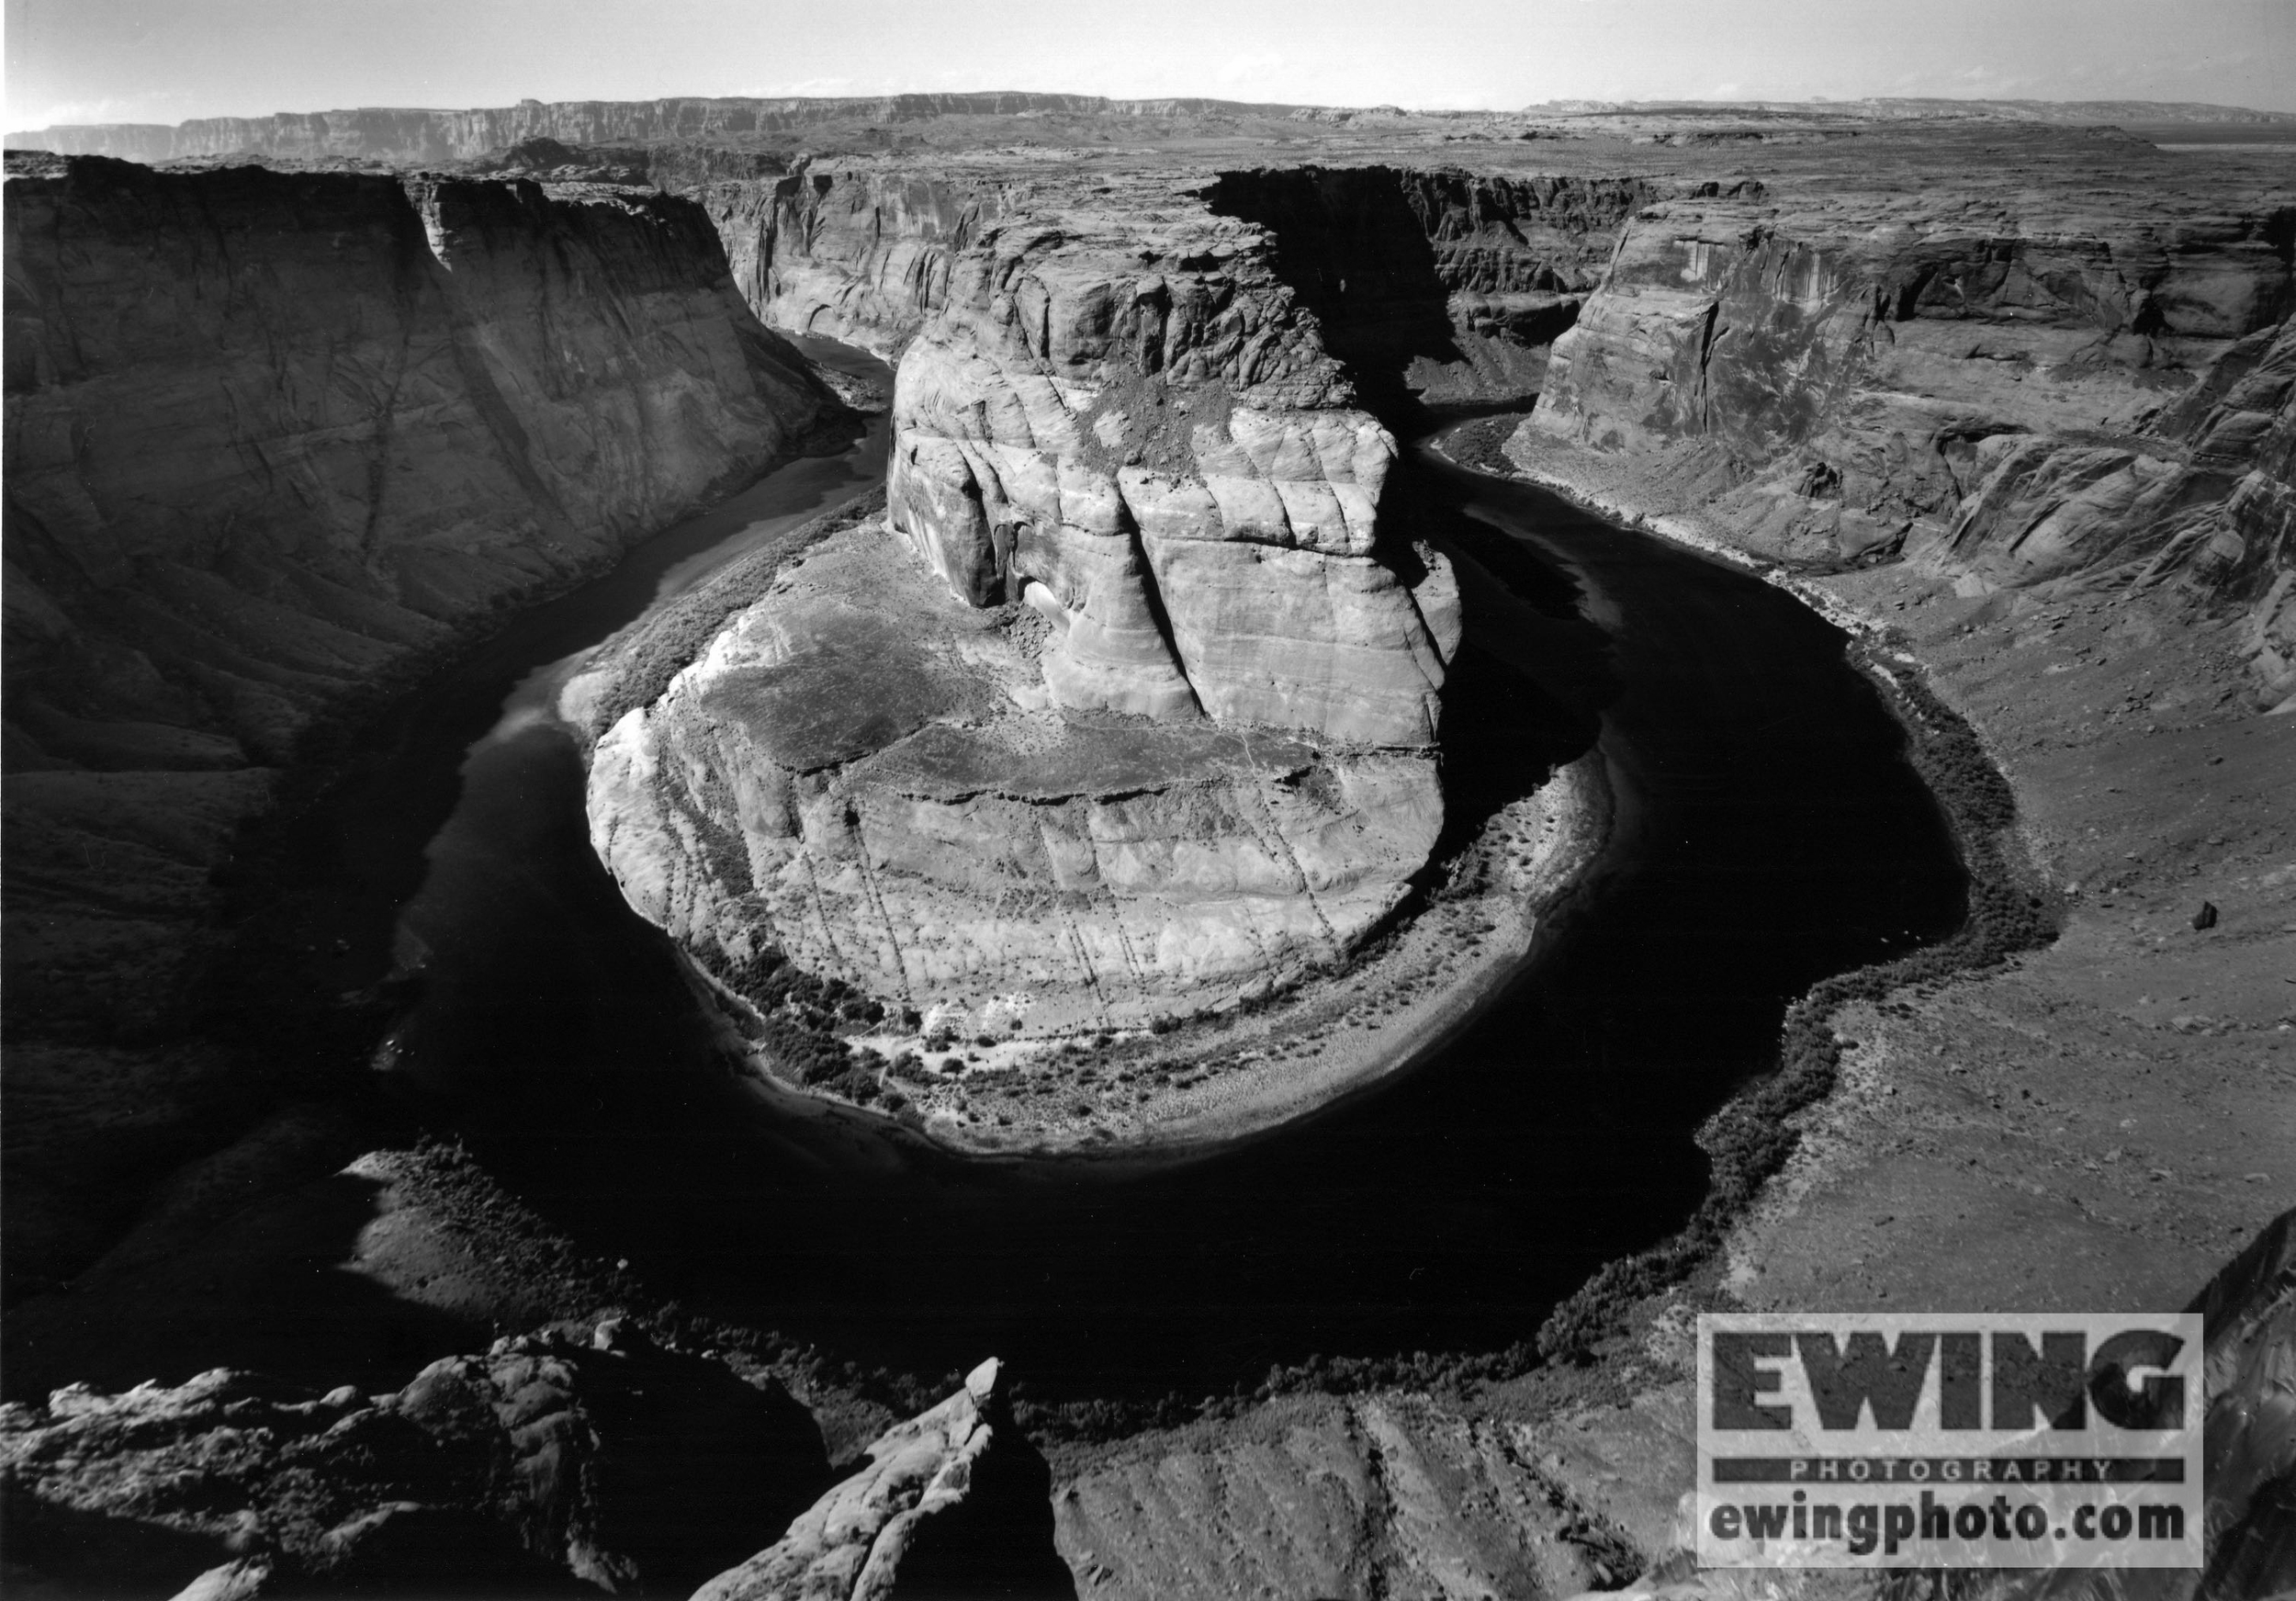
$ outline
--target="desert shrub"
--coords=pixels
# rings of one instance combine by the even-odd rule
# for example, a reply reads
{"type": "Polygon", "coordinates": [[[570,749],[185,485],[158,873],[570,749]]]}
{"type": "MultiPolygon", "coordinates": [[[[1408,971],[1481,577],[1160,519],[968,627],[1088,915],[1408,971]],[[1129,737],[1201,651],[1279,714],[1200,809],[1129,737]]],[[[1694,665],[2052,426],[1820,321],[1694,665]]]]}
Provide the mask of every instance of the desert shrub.
{"type": "Polygon", "coordinates": [[[918,1054],[911,1050],[898,1053],[892,1060],[886,1071],[894,1077],[915,1083],[928,1082],[930,1077],[918,1054]]]}
{"type": "Polygon", "coordinates": [[[816,518],[750,557],[731,563],[709,581],[652,614],[602,648],[596,659],[614,663],[614,678],[599,698],[590,728],[592,738],[602,735],[624,716],[659,698],[678,672],[696,659],[733,614],[762,599],[788,555],[830,535],[884,514],[884,500],[882,489],[816,518]]]}

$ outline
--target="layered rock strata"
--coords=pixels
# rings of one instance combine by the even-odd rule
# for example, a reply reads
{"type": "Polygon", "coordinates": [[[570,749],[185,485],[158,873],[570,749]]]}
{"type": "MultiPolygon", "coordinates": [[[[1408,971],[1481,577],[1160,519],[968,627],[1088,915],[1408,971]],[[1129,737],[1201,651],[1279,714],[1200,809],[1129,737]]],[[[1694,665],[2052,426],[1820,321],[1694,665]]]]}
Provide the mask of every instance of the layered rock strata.
{"type": "Polygon", "coordinates": [[[658,699],[623,716],[597,744],[591,793],[591,837],[635,907],[700,949],[738,964],[782,953],[919,1012],[987,985],[1046,1028],[1101,1027],[1269,985],[1345,953],[1398,903],[1435,842],[1443,811],[1435,746],[1446,660],[1459,635],[1457,589],[1443,558],[1382,532],[1379,503],[1395,449],[1269,265],[1261,230],[1196,211],[1154,226],[1115,212],[1066,209],[997,224],[943,259],[944,289],[899,359],[885,527],[841,533],[737,617],[658,699]]]}
{"type": "Polygon", "coordinates": [[[700,209],[666,196],[565,205],[530,186],[276,174],[251,168],[185,175],[86,160],[8,185],[8,509],[16,766],[218,770],[276,755],[329,694],[459,625],[595,568],[719,488],[782,457],[835,406],[793,351],[745,313],[700,209]]]}
{"type": "Polygon", "coordinates": [[[834,337],[893,360],[935,309],[946,303],[953,258],[974,243],[988,226],[1027,204],[1025,186],[1006,176],[934,170],[899,172],[808,164],[782,179],[715,182],[695,188],[719,231],[737,286],[760,318],[786,332],[834,337]]]}
{"type": "Polygon", "coordinates": [[[133,1198],[116,1168],[162,1161],[230,1068],[211,1052],[120,1057],[178,1032],[214,935],[213,869],[268,797],[313,720],[484,627],[505,610],[605,566],[634,542],[784,456],[839,407],[787,343],[757,323],[733,288],[715,231],[698,205],[658,194],[560,203],[533,186],[231,170],[174,175],[86,157],[6,183],[6,705],[11,1266],[34,1268],[50,1225],[74,1235],[133,1198]]]}
{"type": "Polygon", "coordinates": [[[1899,555],[1977,593],[2074,577],[2133,588],[2175,581],[2213,604],[2249,607],[2247,652],[2264,705],[2296,693],[2296,612],[2289,605],[2296,513],[2292,251],[2296,202],[2284,196],[2208,193],[2147,199],[2083,195],[2068,184],[2007,218],[1993,197],[1862,192],[1673,200],[1629,222],[1603,284],[1556,348],[1547,388],[1517,442],[1526,462],[1561,443],[1617,459],[1649,486],[1644,500],[1690,502],[1739,547],[1793,562],[1871,562],[1899,555]]]}
{"type": "MultiPolygon", "coordinates": [[[[1639,208],[1674,193],[1759,190],[1759,186],[1634,176],[1525,175],[1369,165],[1206,170],[1197,183],[1132,196],[1137,211],[1176,205],[1261,225],[1272,239],[1269,264],[1317,321],[1328,349],[1389,403],[1409,394],[1437,402],[1531,398],[1544,370],[1547,351],[1601,279],[1623,222],[1639,208]]],[[[782,180],[690,182],[680,165],[663,165],[654,181],[693,189],[717,222],[741,289],[766,321],[793,332],[824,333],[891,356],[951,301],[953,264],[989,228],[1050,206],[1067,206],[1094,186],[1032,171],[955,163],[894,167],[857,161],[809,163],[782,180]]]]}
{"type": "Polygon", "coordinates": [[[701,953],[741,966],[775,955],[860,986],[896,1010],[968,1012],[995,995],[1034,1032],[1142,1024],[1185,1003],[1271,987],[1307,964],[1334,959],[1396,903],[1435,840],[1442,804],[1433,758],[1424,749],[1331,749],[1294,732],[1186,720],[1083,719],[1061,712],[1049,687],[1060,641],[1052,625],[1028,606],[971,607],[874,522],[829,536],[732,622],[657,700],[621,717],[596,744],[589,795],[591,839],[632,905],[701,953]]]}

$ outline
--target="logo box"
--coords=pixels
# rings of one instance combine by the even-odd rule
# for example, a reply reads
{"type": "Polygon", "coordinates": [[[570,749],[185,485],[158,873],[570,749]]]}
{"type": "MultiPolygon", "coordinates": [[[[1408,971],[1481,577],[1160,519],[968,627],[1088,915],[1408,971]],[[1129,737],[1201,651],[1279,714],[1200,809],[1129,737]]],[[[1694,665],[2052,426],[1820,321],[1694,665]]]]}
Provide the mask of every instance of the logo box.
{"type": "Polygon", "coordinates": [[[1829,1567],[2198,1568],[2201,1562],[2202,1328],[2199,1314],[1705,1314],[1698,1318],[1696,1555],[1702,1567],[1829,1567]]]}

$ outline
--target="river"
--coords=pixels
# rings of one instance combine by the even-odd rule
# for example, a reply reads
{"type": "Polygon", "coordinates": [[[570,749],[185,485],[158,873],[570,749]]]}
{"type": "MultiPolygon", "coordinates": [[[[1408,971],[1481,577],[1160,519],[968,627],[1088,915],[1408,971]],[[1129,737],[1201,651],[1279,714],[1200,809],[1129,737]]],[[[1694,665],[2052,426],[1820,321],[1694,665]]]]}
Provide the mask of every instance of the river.
{"type": "Polygon", "coordinates": [[[424,987],[391,1042],[400,1070],[509,1186],[587,1246],[623,1258],[660,1295],[816,1342],[838,1355],[932,1377],[1000,1354],[1037,1396],[1053,1399],[1219,1391],[1311,1355],[1492,1349],[1532,1336],[1548,1309],[1605,1259],[1662,1238],[1697,1204],[1705,1174],[1692,1132],[1734,1087],[1770,1065],[1784,1005],[1816,978],[1936,938],[1961,919],[1964,885],[1940,811],[1902,759],[1900,731],[1828,623],[1757,579],[1581,513],[1549,494],[1416,457],[1389,491],[1494,580],[1490,648],[1463,659],[1446,742],[1460,790],[1503,788],[1593,743],[1616,797],[1613,833],[1594,868],[1548,921],[1528,963],[1480,1020],[1415,1068],[1287,1128],[1170,1170],[1129,1174],[962,1161],[857,1132],[850,1121],[774,1111],[735,1081],[664,939],[628,911],[586,843],[578,748],[548,709],[580,651],[735,556],[876,480],[884,457],[882,427],[843,457],[800,463],[644,548],[600,581],[530,614],[406,711],[373,771],[332,813],[340,851],[372,901],[392,908],[398,955],[422,964],[424,987]]]}

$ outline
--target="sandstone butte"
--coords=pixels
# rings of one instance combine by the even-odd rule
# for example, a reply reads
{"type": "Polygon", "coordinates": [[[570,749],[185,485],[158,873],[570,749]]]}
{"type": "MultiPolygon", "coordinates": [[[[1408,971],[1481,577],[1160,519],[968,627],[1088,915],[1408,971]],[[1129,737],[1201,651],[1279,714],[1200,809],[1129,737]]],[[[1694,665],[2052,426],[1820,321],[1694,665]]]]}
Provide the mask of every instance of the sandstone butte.
{"type": "MultiPolygon", "coordinates": [[[[1589,1585],[1693,1590],[1672,1506],[1687,1471],[1686,1313],[1714,1305],[2019,1305],[2182,1304],[2252,1237],[2210,1290],[2217,1548],[2208,1594],[2264,1595],[2290,1584],[2286,1234],[2291,1091],[2286,995],[2296,504],[2295,190],[2284,163],[2009,118],[1484,118],[1033,105],[857,109],[925,130],[923,150],[798,159],[766,115],[533,111],[455,134],[436,121],[371,136],[357,113],[280,132],[280,163],[479,161],[488,179],[70,165],[8,180],[10,1270],[51,1284],[95,1260],[153,1187],[278,1105],[185,996],[220,939],[208,871],[295,762],[291,740],[354,681],[571,576],[788,448],[838,406],[769,329],[832,335],[898,358],[886,513],[827,533],[638,705],[601,662],[592,827],[633,901],[697,947],[760,937],[887,996],[946,977],[969,925],[1082,1022],[1145,905],[1189,935],[1124,958],[1138,1020],[1344,949],[1399,901],[1435,836],[1443,663],[1460,626],[1435,558],[1400,537],[1379,491],[1408,400],[1536,402],[1477,457],[1773,575],[1855,630],[1975,727],[2019,808],[1995,842],[2065,908],[2056,943],[1997,966],[1839,1008],[1840,1087],[1795,1119],[1800,1148],[1690,1270],[1605,1309],[1594,1360],[1441,1391],[1407,1365],[1284,1387],[1188,1424],[1052,1451],[1053,1539],[1080,1594],[1563,1594],[1589,1585]],[[141,262],[156,242],[198,295],[147,321],[141,262]],[[885,716],[814,716],[807,674],[874,686],[885,716]],[[1076,929],[1044,948],[999,896],[1022,885],[1076,929]],[[512,138],[636,146],[529,151],[549,187],[499,176],[512,138]],[[1156,153],[1082,147],[1107,117],[1161,128],[1156,153]],[[1002,117],[991,154],[948,149],[972,115],[1002,117]],[[1073,148],[1022,145],[1020,116],[1064,118],[1073,148]]],[[[945,1408],[872,1460],[914,1466],[835,1493],[894,1527],[973,1426],[945,1408]]],[[[816,1510],[741,1573],[827,1572],[816,1510]]],[[[8,1419],[23,1440],[88,1407],[71,1401],[8,1419]]],[[[417,1302],[426,1291],[376,1256],[359,1268],[417,1302]]],[[[108,1275],[106,1305],[134,1305],[133,1267],[108,1275]]],[[[428,1191],[385,1160],[411,1218],[428,1191]]]]}
{"type": "MultiPolygon", "coordinates": [[[[1143,229],[1120,202],[1045,206],[916,264],[921,294],[838,330],[898,356],[884,523],[831,536],[737,615],[651,704],[627,711],[597,740],[590,798],[592,840],[638,910],[735,968],[771,953],[916,1013],[925,1033],[950,1016],[969,1038],[979,1023],[958,992],[1024,997],[1029,1036],[1143,1026],[1224,994],[1263,994],[1315,964],[1339,964],[1401,901],[1435,845],[1444,812],[1435,744],[1446,665],[1461,626],[1447,562],[1381,522],[1382,493],[1396,449],[1274,267],[1266,232],[1159,187],[1131,203],[1172,202],[1168,221],[1143,229]]],[[[767,299],[768,315],[820,332],[812,307],[767,299]]],[[[827,262],[793,271],[827,295],[827,262]]]]}

